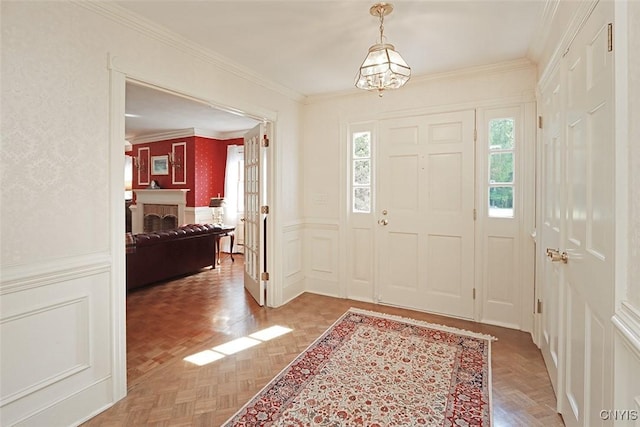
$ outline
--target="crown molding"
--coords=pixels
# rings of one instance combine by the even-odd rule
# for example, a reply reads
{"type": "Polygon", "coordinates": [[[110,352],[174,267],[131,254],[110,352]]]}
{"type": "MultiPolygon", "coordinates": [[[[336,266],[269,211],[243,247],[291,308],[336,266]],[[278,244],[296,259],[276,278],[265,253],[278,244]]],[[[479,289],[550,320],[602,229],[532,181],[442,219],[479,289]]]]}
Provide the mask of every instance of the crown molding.
{"type": "Polygon", "coordinates": [[[535,31],[533,39],[527,53],[527,57],[531,59],[534,63],[538,63],[549,37],[549,33],[548,29],[552,24],[557,12],[560,0],[546,0],[542,17],[536,30],[535,31]]]}
{"type": "Polygon", "coordinates": [[[214,66],[222,72],[229,73],[269,90],[279,93],[292,100],[299,102],[303,100],[305,96],[289,88],[265,78],[251,69],[241,65],[229,59],[167,29],[112,2],[96,1],[70,0],[71,2],[127,27],[210,64],[214,66]]]}
{"type": "Polygon", "coordinates": [[[472,67],[444,72],[427,75],[419,76],[414,79],[415,84],[431,81],[446,80],[453,80],[465,77],[473,76],[479,74],[495,74],[535,68],[535,64],[531,62],[528,58],[522,58],[514,60],[506,61],[497,63],[472,67]]]}
{"type": "Polygon", "coordinates": [[[156,133],[133,138],[129,138],[129,142],[134,145],[164,141],[172,139],[191,137],[195,136],[222,140],[234,139],[243,137],[246,131],[220,132],[205,129],[191,128],[182,129],[156,133]]]}
{"type": "MultiPolygon", "coordinates": [[[[565,30],[556,46],[554,51],[544,69],[540,74],[538,85],[540,87],[544,87],[552,76],[555,70],[559,65],[561,60],[569,51],[576,36],[596,6],[599,0],[585,0],[578,3],[579,5],[573,14],[570,22],[565,26],[565,30]]],[[[548,24],[551,25],[550,21],[548,24]]]]}
{"type": "MultiPolygon", "coordinates": [[[[443,72],[412,77],[408,84],[413,85],[418,85],[428,82],[452,80],[468,77],[480,74],[492,74],[510,72],[527,69],[535,69],[536,65],[527,58],[522,58],[514,60],[491,64],[465,68],[461,69],[443,72]]],[[[311,104],[315,102],[336,98],[359,95],[366,96],[370,92],[354,89],[317,95],[311,95],[306,97],[303,104],[311,104]]]]}

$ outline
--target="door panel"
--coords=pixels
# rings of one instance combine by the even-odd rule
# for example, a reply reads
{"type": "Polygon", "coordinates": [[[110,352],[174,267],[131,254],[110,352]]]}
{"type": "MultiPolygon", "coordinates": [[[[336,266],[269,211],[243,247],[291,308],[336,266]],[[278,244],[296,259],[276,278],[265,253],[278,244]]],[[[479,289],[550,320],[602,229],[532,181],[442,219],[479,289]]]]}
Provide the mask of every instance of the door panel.
{"type": "Polygon", "coordinates": [[[613,314],[614,267],[613,258],[614,155],[613,100],[613,53],[608,51],[607,33],[613,14],[613,5],[608,2],[600,2],[576,37],[567,55],[568,73],[574,91],[567,101],[567,231],[564,246],[568,255],[566,270],[566,293],[571,309],[567,311],[566,336],[566,356],[567,374],[565,379],[566,391],[562,398],[562,414],[567,426],[592,426],[605,424],[598,414],[601,409],[612,407],[613,345],[610,319],[613,314]]]}
{"type": "MultiPolygon", "coordinates": [[[[542,113],[547,122],[542,130],[541,165],[541,201],[542,205],[541,238],[541,257],[545,257],[544,248],[560,248],[560,241],[565,238],[560,233],[566,229],[563,221],[565,208],[563,195],[564,181],[564,140],[562,133],[564,117],[563,108],[564,87],[561,81],[560,69],[556,69],[550,83],[542,92],[542,113]]],[[[563,283],[564,269],[558,264],[546,260],[541,265],[542,274],[540,298],[542,302],[541,325],[541,350],[553,388],[559,397],[562,393],[562,381],[558,378],[562,373],[561,359],[562,341],[560,335],[564,317],[560,315],[560,308],[564,306],[564,295],[561,291],[563,283]]]]}
{"type": "Polygon", "coordinates": [[[265,215],[261,213],[261,207],[265,202],[263,175],[263,156],[261,144],[264,133],[264,125],[260,124],[245,134],[244,141],[245,149],[244,166],[245,172],[244,177],[245,217],[244,226],[245,268],[244,279],[244,285],[247,290],[261,307],[265,304],[265,286],[261,274],[264,270],[264,249],[265,245],[264,236],[265,223],[264,221],[265,215]]]}
{"type": "Polygon", "coordinates": [[[467,111],[384,120],[380,122],[378,185],[378,261],[380,284],[379,300],[384,303],[402,306],[464,318],[473,318],[474,254],[474,147],[473,143],[475,111],[467,111]]]}
{"type": "Polygon", "coordinates": [[[613,313],[614,271],[613,257],[614,215],[614,185],[613,70],[613,53],[608,51],[607,33],[613,14],[612,2],[599,2],[577,35],[550,84],[542,90],[543,111],[545,126],[542,132],[542,203],[541,246],[566,252],[567,262],[546,260],[542,268],[542,292],[543,298],[541,350],[558,399],[558,407],[567,426],[593,426],[604,425],[599,411],[612,407],[613,345],[610,319],[613,313]]]}

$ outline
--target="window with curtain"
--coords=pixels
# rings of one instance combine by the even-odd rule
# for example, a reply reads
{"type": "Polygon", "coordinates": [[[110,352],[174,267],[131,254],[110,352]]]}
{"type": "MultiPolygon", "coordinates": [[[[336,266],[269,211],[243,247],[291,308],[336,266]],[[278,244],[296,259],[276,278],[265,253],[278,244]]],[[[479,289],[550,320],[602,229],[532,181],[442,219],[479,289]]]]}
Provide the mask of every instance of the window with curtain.
{"type": "MultiPolygon", "coordinates": [[[[225,183],[224,196],[225,200],[224,217],[223,223],[236,227],[236,245],[233,252],[242,252],[242,247],[243,237],[242,230],[243,224],[241,219],[244,214],[244,147],[240,145],[229,145],[227,148],[227,157],[225,175],[225,183]]],[[[229,252],[229,239],[224,239],[221,243],[221,251],[229,252]]]]}

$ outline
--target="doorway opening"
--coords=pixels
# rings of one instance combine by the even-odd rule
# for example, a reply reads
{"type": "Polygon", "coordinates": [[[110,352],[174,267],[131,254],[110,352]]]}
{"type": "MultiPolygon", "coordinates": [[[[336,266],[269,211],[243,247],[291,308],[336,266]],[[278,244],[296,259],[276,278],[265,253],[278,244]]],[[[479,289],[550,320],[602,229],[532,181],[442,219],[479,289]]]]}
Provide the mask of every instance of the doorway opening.
{"type": "MultiPolygon", "coordinates": [[[[127,80],[125,86],[125,139],[130,147],[129,152],[125,147],[125,190],[131,191],[131,202],[125,202],[125,219],[132,210],[134,216],[143,213],[135,211],[136,190],[147,190],[152,182],[162,190],[173,189],[186,189],[186,208],[180,224],[213,223],[213,212],[209,206],[210,198],[232,196],[233,188],[226,185],[227,154],[234,149],[242,151],[245,133],[259,123],[261,119],[214,107],[211,103],[138,81],[127,80]],[[166,170],[157,170],[152,161],[159,159],[166,162],[166,170]],[[131,185],[128,189],[127,176],[131,173],[131,185]]],[[[214,293],[200,298],[207,302],[195,316],[207,325],[198,325],[191,322],[189,330],[166,330],[159,332],[163,340],[172,339],[172,343],[161,343],[170,351],[165,351],[160,348],[141,348],[129,340],[130,336],[140,336],[138,329],[152,330],[143,326],[146,321],[136,320],[127,315],[124,326],[128,352],[135,351],[135,361],[127,356],[127,374],[129,387],[136,384],[143,374],[176,356],[171,351],[193,342],[194,337],[190,337],[191,332],[210,334],[224,329],[224,308],[219,309],[222,324],[212,323],[209,318],[210,306],[217,299],[214,293]]],[[[233,266],[216,265],[195,275],[179,278],[178,281],[202,279],[214,284],[226,280],[225,284],[232,283],[234,298],[242,301],[247,298],[242,286],[238,286],[245,279],[236,272],[242,269],[243,257],[236,257],[233,266]]],[[[236,241],[232,250],[237,253],[237,243],[243,244],[244,228],[242,212],[237,210],[235,218],[225,215],[225,225],[236,227],[236,241]]],[[[168,280],[137,291],[145,294],[143,298],[137,293],[138,304],[155,294],[165,294],[172,280],[168,280]]],[[[127,225],[133,234],[144,231],[127,225]]],[[[182,286],[180,292],[189,292],[189,286],[182,286]]],[[[240,197],[236,188],[235,200],[240,197]]],[[[150,305],[149,310],[158,310],[150,305]]],[[[153,341],[146,338],[139,341],[153,341]]]]}

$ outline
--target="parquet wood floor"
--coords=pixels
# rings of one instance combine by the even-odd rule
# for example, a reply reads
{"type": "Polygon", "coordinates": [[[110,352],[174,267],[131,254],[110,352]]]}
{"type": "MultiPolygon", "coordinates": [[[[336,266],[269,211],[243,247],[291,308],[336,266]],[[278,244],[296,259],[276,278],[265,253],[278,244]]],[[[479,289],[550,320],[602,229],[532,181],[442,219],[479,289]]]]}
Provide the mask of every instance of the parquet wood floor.
{"type": "Polygon", "coordinates": [[[493,419],[495,427],[512,426],[563,426],[562,419],[554,411],[555,399],[540,352],[533,343],[529,334],[513,330],[392,307],[309,294],[303,294],[280,308],[260,308],[243,290],[243,258],[240,254],[233,264],[227,257],[216,270],[204,270],[197,274],[132,292],[127,296],[127,338],[128,396],[107,410],[87,422],[85,426],[220,426],[350,307],[379,311],[489,334],[499,338],[492,345],[493,400],[493,419]],[[274,325],[292,328],[293,332],[201,367],[183,361],[184,357],[274,325]]]}

